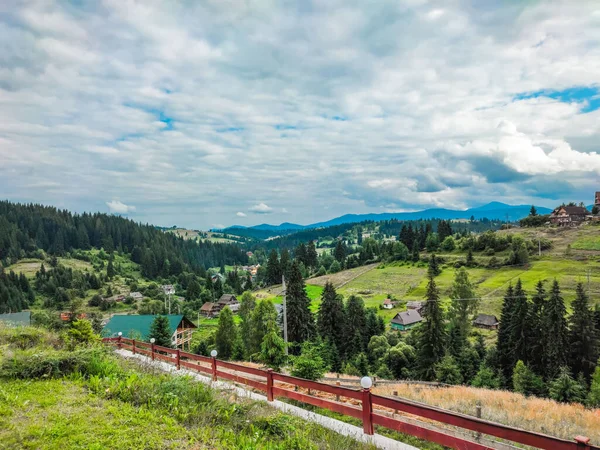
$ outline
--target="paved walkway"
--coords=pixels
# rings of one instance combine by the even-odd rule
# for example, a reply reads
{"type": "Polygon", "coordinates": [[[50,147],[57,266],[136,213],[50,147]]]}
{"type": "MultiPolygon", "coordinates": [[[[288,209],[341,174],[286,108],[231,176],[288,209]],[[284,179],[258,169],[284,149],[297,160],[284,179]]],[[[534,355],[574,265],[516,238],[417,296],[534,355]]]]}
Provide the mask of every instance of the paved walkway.
{"type": "Polygon", "coordinates": [[[174,366],[162,361],[153,361],[148,357],[138,354],[133,355],[130,351],[124,350],[116,350],[116,353],[123,357],[131,359],[136,359],[144,364],[175,375],[186,375],[195,379],[216,389],[225,390],[234,393],[239,397],[249,398],[253,400],[266,402],[271,406],[288,414],[296,416],[308,421],[320,424],[322,426],[345,436],[351,437],[357,441],[371,444],[382,450],[418,450],[417,448],[378,434],[372,435],[365,435],[362,428],[291,405],[287,403],[276,400],[272,402],[267,402],[266,396],[249,391],[226,382],[220,381],[213,382],[211,378],[183,368],[179,370],[174,366]]]}

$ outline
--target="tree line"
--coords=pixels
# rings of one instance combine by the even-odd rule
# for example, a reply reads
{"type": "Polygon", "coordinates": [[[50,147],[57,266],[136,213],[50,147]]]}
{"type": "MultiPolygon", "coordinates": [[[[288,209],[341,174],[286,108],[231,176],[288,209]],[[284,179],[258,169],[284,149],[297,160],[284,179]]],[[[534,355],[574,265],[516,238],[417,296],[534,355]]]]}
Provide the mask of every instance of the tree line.
{"type": "Polygon", "coordinates": [[[5,267],[25,257],[40,257],[39,249],[51,255],[61,256],[76,249],[87,250],[93,247],[102,248],[109,254],[116,251],[132,254],[132,259],[141,265],[143,275],[152,278],[160,276],[178,275],[184,271],[226,265],[244,264],[248,261],[245,253],[238,245],[215,243],[204,241],[185,240],[170,233],[165,233],[155,227],[138,223],[118,216],[96,213],[74,214],[68,211],[36,204],[22,204],[4,201],[0,203],[0,261],[5,267]]]}

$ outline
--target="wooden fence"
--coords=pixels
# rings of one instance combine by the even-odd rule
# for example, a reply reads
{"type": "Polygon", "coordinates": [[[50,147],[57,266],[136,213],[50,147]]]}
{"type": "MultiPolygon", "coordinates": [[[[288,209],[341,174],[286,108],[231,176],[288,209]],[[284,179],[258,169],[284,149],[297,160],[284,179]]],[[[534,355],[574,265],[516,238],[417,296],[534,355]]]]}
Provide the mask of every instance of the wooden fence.
{"type": "Polygon", "coordinates": [[[271,369],[263,370],[212,358],[188,353],[182,351],[132,339],[119,337],[117,338],[104,338],[103,342],[140,354],[175,365],[178,370],[182,367],[210,375],[215,382],[220,378],[246,385],[266,393],[268,401],[283,397],[330,410],[348,416],[362,420],[364,433],[373,435],[375,425],[412,435],[456,450],[481,450],[493,448],[477,442],[476,438],[472,441],[434,430],[407,423],[374,410],[377,406],[454,426],[466,430],[499,438],[512,443],[517,443],[548,450],[600,450],[598,446],[590,445],[588,437],[576,436],[573,441],[569,441],[538,433],[515,428],[466,415],[402,399],[390,398],[373,394],[369,389],[358,390],[303,379],[275,372],[271,369]],[[318,391],[336,395],[336,401],[310,395],[311,391],[318,391]],[[354,400],[354,403],[360,402],[360,407],[338,401],[341,397],[354,400]],[[231,373],[226,370],[238,372],[251,376],[252,378],[231,373]],[[298,388],[308,389],[308,394],[298,392],[298,388]],[[294,389],[288,389],[285,385],[292,385],[294,389]]]}

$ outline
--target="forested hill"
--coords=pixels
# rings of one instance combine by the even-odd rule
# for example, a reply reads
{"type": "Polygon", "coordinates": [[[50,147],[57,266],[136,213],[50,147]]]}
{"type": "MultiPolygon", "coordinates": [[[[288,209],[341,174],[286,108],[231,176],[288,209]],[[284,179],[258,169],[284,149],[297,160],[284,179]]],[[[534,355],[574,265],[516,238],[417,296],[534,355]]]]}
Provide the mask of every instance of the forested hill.
{"type": "Polygon", "coordinates": [[[182,239],[148,225],[144,225],[122,217],[98,213],[80,215],[52,207],[35,204],[22,204],[5,201],[0,201],[0,261],[5,267],[24,257],[35,257],[39,249],[53,255],[60,256],[76,249],[86,250],[92,247],[103,248],[109,253],[114,250],[130,253],[133,261],[141,264],[143,274],[151,279],[157,276],[178,275],[187,268],[195,270],[217,266],[247,263],[247,256],[240,246],[228,244],[213,243],[206,241],[199,242],[182,239]]]}

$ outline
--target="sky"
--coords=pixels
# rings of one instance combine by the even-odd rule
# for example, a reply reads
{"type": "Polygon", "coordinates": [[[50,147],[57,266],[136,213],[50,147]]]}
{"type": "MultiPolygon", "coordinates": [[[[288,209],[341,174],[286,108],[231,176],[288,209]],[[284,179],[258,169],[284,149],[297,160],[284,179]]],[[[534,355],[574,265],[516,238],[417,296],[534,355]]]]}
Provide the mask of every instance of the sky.
{"type": "Polygon", "coordinates": [[[600,3],[596,1],[455,1],[398,0],[369,2],[349,0],[296,1],[240,0],[157,1],[101,0],[91,2],[58,0],[22,1],[0,1],[0,198],[14,201],[44,203],[78,212],[97,211],[125,215],[137,221],[202,229],[228,225],[290,222],[308,224],[349,213],[410,211],[434,207],[463,209],[492,201],[553,207],[562,201],[593,202],[593,192],[600,189],[600,3]]]}

